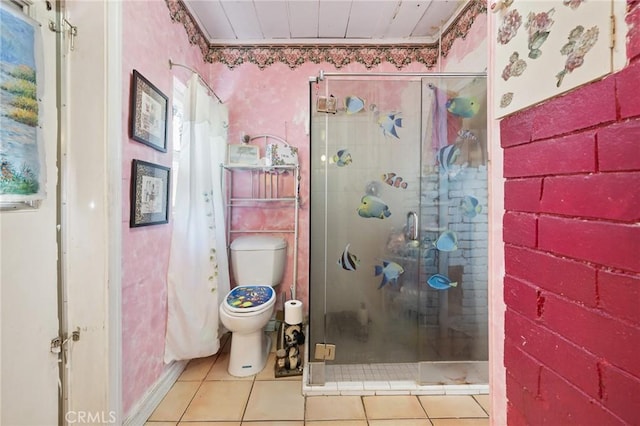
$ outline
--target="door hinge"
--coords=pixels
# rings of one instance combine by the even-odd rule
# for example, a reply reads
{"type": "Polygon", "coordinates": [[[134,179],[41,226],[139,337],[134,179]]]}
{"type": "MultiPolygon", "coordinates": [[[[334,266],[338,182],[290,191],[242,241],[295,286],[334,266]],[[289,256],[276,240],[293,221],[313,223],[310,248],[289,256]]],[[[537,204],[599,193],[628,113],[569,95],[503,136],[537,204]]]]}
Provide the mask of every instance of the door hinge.
{"type": "Polygon", "coordinates": [[[53,353],[58,354],[62,351],[63,341],[62,337],[57,336],[59,337],[56,337],[51,340],[50,351],[53,353]]]}
{"type": "Polygon", "coordinates": [[[315,346],[314,358],[320,360],[335,360],[335,354],[336,348],[335,344],[329,344],[317,343],[315,346]]]}
{"type": "Polygon", "coordinates": [[[64,32],[64,25],[68,26],[69,30],[68,29],[70,41],[70,50],[73,51],[75,47],[75,38],[78,34],[78,27],[71,24],[66,18],[62,18],[62,23],[60,27],[57,27],[53,21],[49,20],[49,30],[53,32],[60,33],[64,32]]]}
{"type": "Polygon", "coordinates": [[[616,23],[615,16],[611,14],[610,19],[610,49],[614,49],[615,48],[616,30],[616,23]]]}
{"type": "Polygon", "coordinates": [[[77,327],[75,331],[73,331],[70,338],[66,338],[62,336],[58,336],[51,339],[50,346],[50,352],[57,354],[61,353],[63,349],[70,339],[75,343],[80,340],[80,327],[77,327]]]}

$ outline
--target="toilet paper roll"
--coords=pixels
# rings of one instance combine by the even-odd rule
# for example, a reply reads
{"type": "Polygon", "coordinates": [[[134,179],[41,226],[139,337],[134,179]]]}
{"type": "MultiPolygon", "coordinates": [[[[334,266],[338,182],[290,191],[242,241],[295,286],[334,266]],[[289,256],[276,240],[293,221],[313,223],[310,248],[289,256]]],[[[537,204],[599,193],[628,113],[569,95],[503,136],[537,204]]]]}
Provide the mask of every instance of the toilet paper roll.
{"type": "Polygon", "coordinates": [[[285,302],[284,309],[284,319],[285,323],[290,325],[301,324],[303,321],[303,306],[301,301],[297,300],[290,300],[285,302]]]}

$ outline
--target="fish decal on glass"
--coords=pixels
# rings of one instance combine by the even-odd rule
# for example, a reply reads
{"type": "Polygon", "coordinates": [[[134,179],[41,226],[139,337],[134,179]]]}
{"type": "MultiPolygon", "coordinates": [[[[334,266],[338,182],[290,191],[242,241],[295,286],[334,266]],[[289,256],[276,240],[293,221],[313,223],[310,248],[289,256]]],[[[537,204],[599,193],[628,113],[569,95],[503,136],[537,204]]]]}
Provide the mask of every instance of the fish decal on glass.
{"type": "Polygon", "coordinates": [[[354,114],[359,112],[363,110],[365,106],[365,101],[357,96],[347,96],[344,101],[345,105],[345,109],[347,114],[354,114]]]}
{"type": "Polygon", "coordinates": [[[458,97],[447,100],[446,105],[447,110],[452,114],[458,116],[465,118],[469,118],[477,114],[480,108],[480,105],[476,98],[472,97],[469,98],[465,97],[458,97]]]}
{"type": "Polygon", "coordinates": [[[397,285],[397,281],[399,277],[404,271],[403,267],[396,263],[391,261],[383,260],[382,265],[375,265],[375,276],[382,275],[382,280],[380,286],[379,285],[378,290],[388,283],[392,283],[393,285],[397,285]]]}
{"type": "Polygon", "coordinates": [[[476,198],[472,196],[467,195],[462,198],[459,205],[460,210],[465,217],[472,218],[482,211],[482,207],[476,198]]]}
{"type": "Polygon", "coordinates": [[[359,216],[366,218],[376,218],[383,219],[390,216],[391,212],[385,202],[381,199],[377,197],[370,195],[366,195],[361,198],[361,204],[357,210],[359,216]]]}
{"type": "Polygon", "coordinates": [[[383,135],[386,136],[390,135],[398,139],[400,138],[397,132],[397,128],[402,128],[402,119],[399,113],[392,112],[387,114],[382,115],[381,114],[377,120],[377,123],[383,131],[383,135]]]}
{"type": "Polygon", "coordinates": [[[349,251],[350,244],[347,244],[342,254],[337,263],[345,270],[350,271],[356,271],[358,265],[359,265],[360,261],[357,256],[349,251]]]}
{"type": "Polygon", "coordinates": [[[388,173],[386,173],[382,175],[382,181],[393,187],[398,188],[406,189],[408,187],[408,183],[407,182],[403,182],[403,178],[399,176],[392,172],[388,173]]]}
{"type": "Polygon", "coordinates": [[[439,250],[445,252],[451,252],[457,250],[458,246],[458,241],[457,236],[454,231],[447,230],[442,233],[434,243],[435,247],[439,250]]]}
{"type": "Polygon", "coordinates": [[[464,142],[466,141],[477,142],[477,138],[475,134],[471,131],[467,129],[461,129],[457,134],[457,138],[458,140],[462,140],[464,142]]]}
{"type": "Polygon", "coordinates": [[[443,275],[439,274],[433,274],[427,281],[428,285],[433,288],[439,290],[446,290],[452,287],[456,287],[458,284],[457,282],[453,282],[447,277],[443,275]]]}
{"type": "Polygon", "coordinates": [[[459,156],[460,154],[460,149],[456,145],[452,144],[444,147],[439,150],[437,156],[438,162],[442,170],[448,172],[459,156]]]}
{"type": "Polygon", "coordinates": [[[342,167],[346,166],[352,163],[352,159],[351,155],[347,149],[342,149],[337,152],[332,158],[334,162],[337,166],[342,167]]]}

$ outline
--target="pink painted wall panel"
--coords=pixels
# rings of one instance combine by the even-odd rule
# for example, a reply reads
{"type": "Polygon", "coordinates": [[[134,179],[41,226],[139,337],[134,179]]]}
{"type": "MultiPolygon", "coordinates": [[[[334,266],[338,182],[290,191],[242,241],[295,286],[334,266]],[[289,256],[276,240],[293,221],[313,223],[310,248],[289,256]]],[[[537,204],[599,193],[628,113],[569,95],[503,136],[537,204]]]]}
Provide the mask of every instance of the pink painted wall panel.
{"type": "Polygon", "coordinates": [[[640,54],[640,36],[637,36],[640,24],[640,9],[638,6],[640,3],[638,0],[627,0],[627,8],[629,12],[626,17],[625,21],[629,27],[629,35],[627,41],[627,57],[630,59],[636,59],[640,54]]]}
{"type": "Polygon", "coordinates": [[[480,15],[474,21],[464,39],[456,39],[441,62],[440,67],[437,71],[450,71],[454,68],[458,71],[462,72],[466,71],[479,72],[486,70],[487,62],[487,56],[485,51],[479,49],[487,39],[487,29],[488,21],[484,15],[480,15]],[[455,65],[463,62],[470,57],[474,57],[477,62],[475,68],[460,69],[455,65]]]}
{"type": "MultiPolygon", "coordinates": [[[[512,277],[535,286],[540,291],[547,290],[589,306],[596,306],[597,301],[596,284],[596,270],[590,265],[542,251],[521,246],[517,246],[509,243],[505,251],[505,271],[508,277],[512,277]]],[[[513,228],[508,232],[517,232],[519,224],[505,223],[505,227],[513,228]]]]}
{"type": "MultiPolygon", "coordinates": [[[[636,360],[640,339],[638,308],[640,304],[640,226],[638,220],[640,205],[636,189],[640,184],[639,146],[637,138],[640,109],[630,87],[637,86],[640,65],[637,54],[633,54],[627,67],[618,73],[506,118],[501,121],[502,146],[505,151],[505,255],[506,271],[504,292],[506,304],[505,363],[507,370],[508,424],[638,424],[637,395],[640,384],[640,369],[636,360]],[[518,345],[518,352],[509,345],[518,345]]],[[[630,1],[627,21],[637,22],[640,3],[630,1]]],[[[640,34],[631,30],[627,52],[636,52],[640,34]]]]}
{"type": "MultiPolygon", "coordinates": [[[[592,397],[597,397],[599,390],[597,362],[597,357],[587,352],[558,333],[551,329],[541,326],[536,322],[514,313],[510,314],[507,326],[508,331],[517,331],[518,337],[515,341],[509,337],[510,343],[520,348],[542,366],[551,369],[576,385],[592,397]],[[568,358],[572,362],[567,362],[568,358]]],[[[512,360],[508,360],[510,370],[517,371],[524,367],[512,362],[512,360]]],[[[530,375],[530,370],[525,373],[530,375]]],[[[508,334],[512,336],[513,332],[508,334]]]]}
{"type": "Polygon", "coordinates": [[[513,147],[504,151],[504,176],[509,178],[516,177],[528,177],[544,175],[563,174],[594,171],[596,163],[595,154],[595,136],[593,132],[582,132],[584,133],[573,134],[513,147]]]}
{"type": "MultiPolygon", "coordinates": [[[[636,170],[640,168],[640,119],[636,118],[618,123],[600,130],[597,135],[599,149],[598,166],[601,171],[636,170]]],[[[640,72],[637,77],[640,79],[640,72]]],[[[621,84],[619,84],[618,89],[620,88],[621,84]]]]}
{"type": "Polygon", "coordinates": [[[640,300],[640,275],[631,275],[608,270],[598,271],[598,282],[599,286],[598,297],[598,303],[601,309],[613,316],[628,321],[640,327],[640,309],[638,309],[638,300],[640,300]]]}

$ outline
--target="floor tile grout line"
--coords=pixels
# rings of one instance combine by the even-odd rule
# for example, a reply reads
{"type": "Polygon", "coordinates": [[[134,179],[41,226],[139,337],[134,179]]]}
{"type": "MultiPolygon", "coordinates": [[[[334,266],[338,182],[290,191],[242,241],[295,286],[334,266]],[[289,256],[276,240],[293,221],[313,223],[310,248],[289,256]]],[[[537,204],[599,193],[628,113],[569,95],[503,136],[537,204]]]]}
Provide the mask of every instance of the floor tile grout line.
{"type": "MultiPolygon", "coordinates": [[[[189,401],[177,422],[176,425],[180,423],[186,413],[186,412],[198,393],[202,386],[205,380],[203,379],[202,379],[196,390],[189,401]]],[[[211,364],[212,367],[215,362],[215,361],[211,364]]]]}
{"type": "Polygon", "coordinates": [[[241,416],[240,423],[244,423],[245,419],[244,419],[246,415],[248,407],[248,404],[251,398],[251,395],[254,389],[257,375],[256,373],[253,377],[251,384],[251,387],[248,394],[246,402],[245,402],[243,411],[241,416]]]}
{"type": "Polygon", "coordinates": [[[486,413],[489,418],[490,416],[490,412],[477,400],[476,395],[472,395],[473,400],[479,405],[482,410],[486,413]]]}
{"type": "MultiPolygon", "coordinates": [[[[176,424],[176,425],[180,423],[184,417],[186,412],[205,382],[208,375],[211,370],[218,360],[219,356],[220,356],[221,350],[216,353],[214,358],[211,363],[207,371],[199,381],[200,383],[197,388],[181,415],[176,424]]],[[[185,369],[185,371],[189,364],[188,362],[185,369]]]]}

